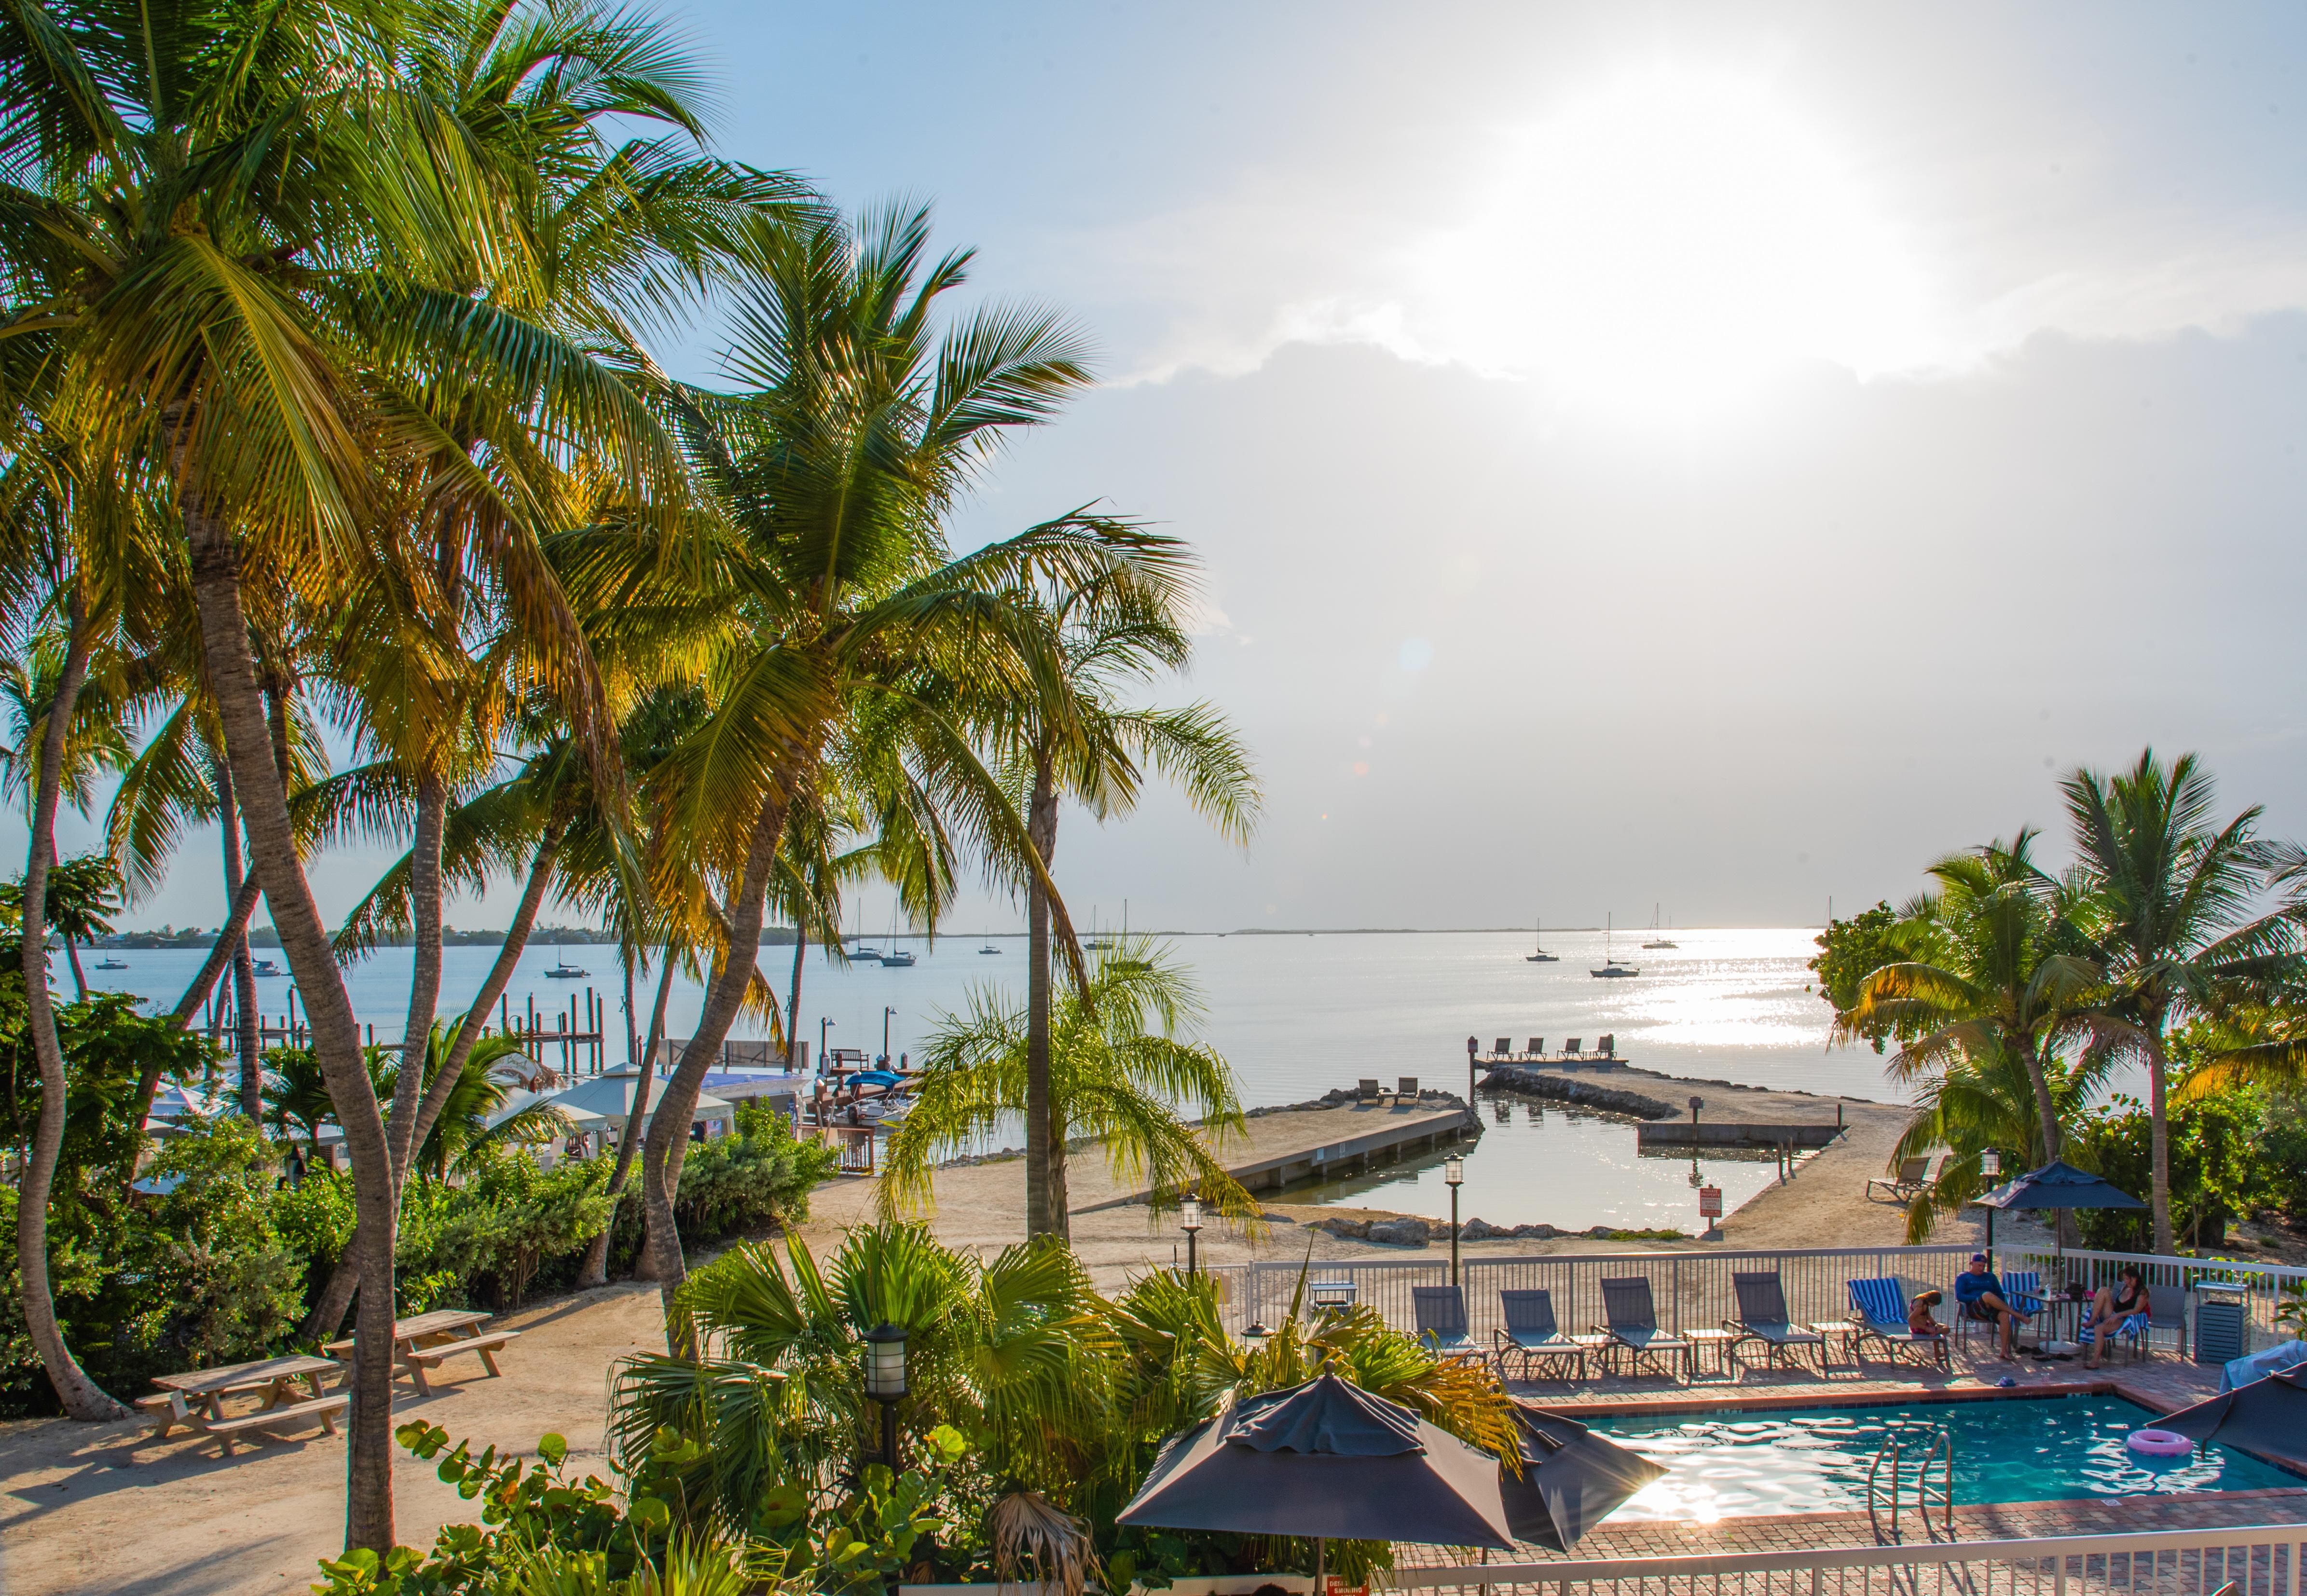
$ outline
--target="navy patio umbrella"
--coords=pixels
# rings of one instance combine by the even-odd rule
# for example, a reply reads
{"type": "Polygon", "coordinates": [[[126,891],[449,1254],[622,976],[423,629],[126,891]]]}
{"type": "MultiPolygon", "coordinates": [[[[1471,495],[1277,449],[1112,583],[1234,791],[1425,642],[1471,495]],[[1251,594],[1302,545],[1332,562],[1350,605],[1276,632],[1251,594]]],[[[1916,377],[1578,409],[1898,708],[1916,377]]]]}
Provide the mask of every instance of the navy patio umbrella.
{"type": "MultiPolygon", "coordinates": [[[[2042,1168],[2022,1174],[1974,1200],[1988,1210],[1986,1249],[1992,1256],[1994,1213],[1998,1210],[2144,1209],[2148,1206],[2098,1176],[2055,1160],[2042,1168]]],[[[2063,1257],[2063,1239],[2058,1243],[2063,1257]]]]}
{"type": "Polygon", "coordinates": [[[2153,1426],[2202,1443],[2217,1442],[2296,1462],[2307,1454],[2307,1369],[2279,1371],[2153,1421],[2153,1426]]]}
{"type": "Polygon", "coordinates": [[[1518,1479],[1501,1472],[1501,1484],[1509,1525],[1517,1540],[1566,1553],[1590,1528],[1668,1471],[1665,1467],[1628,1448],[1595,1435],[1576,1420],[1516,1403],[1513,1415],[1520,1436],[1522,1472],[1518,1479]]]}
{"type": "Polygon", "coordinates": [[[1233,1402],[1209,1420],[1169,1437],[1141,1489],[1118,1516],[1119,1523],[1316,1539],[1318,1580],[1322,1542],[1332,1538],[1512,1549],[1513,1534],[1501,1493],[1499,1461],[1394,1403],[1325,1373],[1307,1383],[1233,1402]]]}

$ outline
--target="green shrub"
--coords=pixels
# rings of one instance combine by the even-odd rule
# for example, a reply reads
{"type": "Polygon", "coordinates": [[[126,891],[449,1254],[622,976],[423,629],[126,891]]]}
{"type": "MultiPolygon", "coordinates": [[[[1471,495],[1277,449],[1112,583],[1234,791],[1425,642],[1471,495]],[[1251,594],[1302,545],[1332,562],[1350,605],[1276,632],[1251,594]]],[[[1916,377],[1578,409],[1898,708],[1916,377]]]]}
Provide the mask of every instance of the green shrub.
{"type": "MultiPolygon", "coordinates": [[[[683,1163],[674,1208],[685,1247],[705,1244],[807,1219],[810,1190],[834,1174],[838,1159],[822,1142],[796,1140],[789,1120],[779,1112],[746,1104],[738,1108],[737,1134],[690,1146],[683,1163]]],[[[612,1236],[610,1261],[613,1271],[627,1271],[638,1257],[643,1231],[638,1180],[621,1195],[612,1236]]]]}

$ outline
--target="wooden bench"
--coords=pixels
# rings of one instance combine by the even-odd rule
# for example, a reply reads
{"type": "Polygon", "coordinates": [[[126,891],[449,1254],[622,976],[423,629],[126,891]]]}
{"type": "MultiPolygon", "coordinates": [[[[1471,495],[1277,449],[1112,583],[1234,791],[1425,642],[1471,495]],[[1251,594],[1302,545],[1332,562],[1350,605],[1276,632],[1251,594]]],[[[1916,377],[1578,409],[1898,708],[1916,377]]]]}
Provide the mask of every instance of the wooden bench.
{"type": "Polygon", "coordinates": [[[493,1353],[519,1335],[520,1332],[502,1331],[407,1350],[403,1355],[407,1362],[428,1369],[437,1369],[445,1358],[467,1352],[477,1352],[491,1377],[502,1377],[493,1353]]]}
{"type": "MultiPolygon", "coordinates": [[[[476,1310],[436,1310],[396,1322],[392,1352],[395,1375],[407,1374],[421,1396],[433,1394],[425,1371],[437,1369],[445,1358],[477,1351],[491,1376],[502,1377],[493,1353],[519,1335],[518,1331],[483,1331],[477,1327],[492,1316],[476,1310]]],[[[330,1351],[356,1351],[356,1338],[348,1338],[327,1343],[330,1351]]]]}

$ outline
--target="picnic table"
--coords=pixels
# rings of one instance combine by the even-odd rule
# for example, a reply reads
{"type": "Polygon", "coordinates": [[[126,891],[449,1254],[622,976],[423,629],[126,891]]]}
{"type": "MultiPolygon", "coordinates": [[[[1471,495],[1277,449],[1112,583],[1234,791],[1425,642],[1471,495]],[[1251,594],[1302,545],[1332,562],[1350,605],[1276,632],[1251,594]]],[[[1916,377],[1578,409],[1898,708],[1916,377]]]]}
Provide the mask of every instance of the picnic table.
{"type": "MultiPolygon", "coordinates": [[[[478,1354],[492,1377],[502,1375],[493,1354],[520,1334],[512,1330],[481,1331],[477,1328],[493,1317],[485,1311],[442,1309],[396,1321],[393,1331],[393,1358],[396,1375],[407,1374],[421,1395],[431,1395],[425,1370],[437,1369],[445,1359],[470,1352],[478,1354]]],[[[327,1343],[327,1351],[357,1352],[356,1336],[327,1343]]]]}
{"type": "Polygon", "coordinates": [[[317,1419],[328,1434],[335,1434],[334,1416],[349,1406],[348,1396],[322,1394],[322,1377],[341,1371],[342,1365],[330,1359],[296,1354],[156,1377],[152,1382],[162,1390],[136,1399],[135,1406],[153,1416],[153,1440],[163,1438],[178,1427],[218,1437],[223,1456],[231,1457],[236,1436],[317,1419]],[[253,1412],[228,1417],[222,1403],[225,1396],[261,1392],[262,1404],[253,1412]]]}

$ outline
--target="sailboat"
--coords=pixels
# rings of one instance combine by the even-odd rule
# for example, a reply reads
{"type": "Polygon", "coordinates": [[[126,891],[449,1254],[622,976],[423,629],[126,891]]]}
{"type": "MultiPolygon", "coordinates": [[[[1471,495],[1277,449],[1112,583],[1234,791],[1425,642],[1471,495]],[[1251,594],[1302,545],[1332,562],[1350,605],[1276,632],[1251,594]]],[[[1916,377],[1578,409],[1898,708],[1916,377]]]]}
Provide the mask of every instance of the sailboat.
{"type": "Polygon", "coordinates": [[[1670,938],[1670,922],[1667,931],[1661,931],[1659,926],[1659,905],[1654,905],[1653,922],[1651,929],[1653,934],[1652,940],[1644,941],[1641,946],[1645,949],[1675,949],[1679,946],[1670,938]]]}
{"type": "Polygon", "coordinates": [[[130,967],[128,964],[108,955],[107,957],[96,965],[95,968],[101,970],[124,970],[130,967]]]}
{"type": "Polygon", "coordinates": [[[1590,974],[1596,978],[1616,979],[1637,977],[1641,974],[1640,969],[1620,965],[1616,960],[1611,949],[1612,922],[1610,918],[1606,917],[1606,965],[1601,967],[1590,969],[1590,974]]]}
{"type": "Polygon", "coordinates": [[[892,928],[886,949],[879,955],[880,962],[885,967],[913,967],[917,962],[916,956],[910,950],[900,948],[897,944],[897,907],[893,901],[892,928]]]}
{"type": "Polygon", "coordinates": [[[987,940],[978,951],[980,955],[999,955],[1003,950],[994,944],[989,931],[987,940]]]}
{"type": "Polygon", "coordinates": [[[1534,922],[1534,953],[1525,957],[1526,962],[1559,962],[1558,957],[1546,951],[1542,946],[1542,922],[1534,922]]]}
{"type": "Polygon", "coordinates": [[[1096,908],[1093,905],[1093,935],[1090,940],[1083,944],[1085,951],[1102,951],[1111,950],[1114,945],[1110,937],[1100,936],[1095,930],[1096,917],[1096,908]]]}

